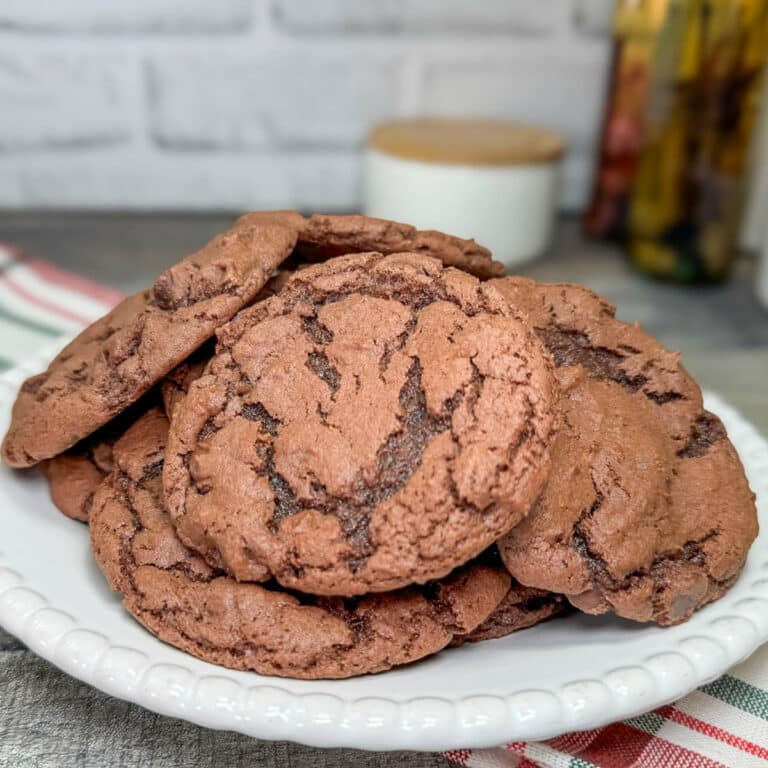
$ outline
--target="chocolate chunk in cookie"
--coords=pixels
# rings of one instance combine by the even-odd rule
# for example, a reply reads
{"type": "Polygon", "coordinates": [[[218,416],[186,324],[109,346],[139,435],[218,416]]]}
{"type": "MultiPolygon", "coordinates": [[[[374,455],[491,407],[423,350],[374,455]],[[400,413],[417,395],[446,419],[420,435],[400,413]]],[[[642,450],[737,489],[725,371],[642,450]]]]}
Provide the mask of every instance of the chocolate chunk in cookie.
{"type": "Polygon", "coordinates": [[[328,215],[316,214],[307,219],[299,235],[297,257],[312,261],[323,260],[330,257],[352,253],[367,252],[378,252],[386,254],[405,252],[418,253],[440,259],[445,265],[459,268],[482,279],[501,276],[506,272],[502,263],[493,261],[489,250],[471,240],[466,240],[435,231],[420,231],[409,225],[360,215],[328,215]]]}
{"type": "Polygon", "coordinates": [[[549,479],[531,515],[499,542],[499,550],[512,575],[524,584],[567,595],[572,604],[589,613],[613,612],[630,619],[668,625],[687,620],[695,609],[722,595],[738,576],[757,531],[756,508],[739,460],[718,418],[703,410],[700,390],[675,355],[635,325],[624,324],[614,317],[614,308],[588,289],[569,285],[542,285],[517,277],[493,282],[513,306],[523,310],[553,356],[562,392],[562,425],[552,450],[553,462],[549,479]]]}
{"type": "Polygon", "coordinates": [[[465,273],[444,267],[436,260],[415,254],[343,256],[296,273],[278,295],[244,311],[219,332],[217,353],[174,414],[164,479],[169,510],[183,542],[242,582],[274,578],[285,586],[317,594],[351,595],[388,590],[441,577],[477,555],[523,518],[541,489],[548,471],[556,398],[550,360],[525,323],[510,310],[498,292],[465,273]]]}
{"type": "Polygon", "coordinates": [[[160,409],[148,413],[114,445],[115,472],[96,492],[91,518],[91,537],[94,554],[112,589],[123,594],[125,608],[160,639],[211,663],[265,674],[308,679],[346,677],[383,670],[428,656],[449,644],[455,634],[469,632],[487,617],[509,588],[509,576],[502,568],[479,564],[464,567],[440,582],[357,599],[321,598],[290,593],[275,585],[242,584],[214,569],[180,542],[164,508],[160,476],[168,424],[160,409]]]}
{"type": "Polygon", "coordinates": [[[268,214],[250,214],[240,218],[233,228],[161,275],[151,289],[129,297],[78,336],[54,360],[46,371],[24,382],[13,408],[12,422],[2,446],[3,459],[12,467],[28,466],[61,453],[109,421],[148,390],[201,345],[222,324],[254,299],[277,266],[292,252],[303,217],[287,211],[268,214]]]}

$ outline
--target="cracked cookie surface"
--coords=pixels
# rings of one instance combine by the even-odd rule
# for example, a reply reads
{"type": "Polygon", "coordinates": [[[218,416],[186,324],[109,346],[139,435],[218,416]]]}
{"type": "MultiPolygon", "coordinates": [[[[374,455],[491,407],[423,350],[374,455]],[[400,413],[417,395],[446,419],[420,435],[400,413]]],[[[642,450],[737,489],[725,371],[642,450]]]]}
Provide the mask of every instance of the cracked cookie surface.
{"type": "Polygon", "coordinates": [[[526,313],[540,338],[552,353],[561,390],[561,426],[552,451],[552,473],[530,516],[499,542],[499,550],[512,575],[525,584],[567,595],[571,603],[587,613],[614,612],[626,618],[668,625],[684,621],[698,608],[722,595],[738,576],[757,531],[756,509],[740,461],[719,419],[703,409],[700,390],[673,353],[636,326],[615,320],[613,306],[581,286],[537,284],[519,277],[492,281],[512,305],[526,313]]]}
{"type": "Polygon", "coordinates": [[[337,258],[294,274],[279,295],[244,311],[218,333],[217,353],[174,414],[164,475],[167,504],[181,539],[215,567],[222,568],[242,582],[274,578],[285,586],[317,594],[353,595],[388,590],[441,577],[477,555],[525,516],[547,477],[556,395],[550,361],[539,342],[494,289],[433,259],[415,254],[367,254],[337,258]]]}
{"type": "MultiPolygon", "coordinates": [[[[215,349],[214,339],[210,339],[194,352],[183,362],[174,368],[163,380],[160,385],[160,392],[165,413],[170,420],[176,407],[186,395],[191,383],[201,376],[215,349]]],[[[259,293],[254,302],[258,302],[277,294],[292,273],[281,269],[266,284],[259,293]]]]}
{"type": "Polygon", "coordinates": [[[110,420],[148,390],[203,343],[219,327],[256,296],[277,266],[292,252],[303,217],[291,212],[243,215],[231,229],[162,274],[151,289],[130,296],[102,318],[91,325],[58,354],[46,371],[25,381],[13,407],[12,422],[1,447],[4,460],[12,467],[29,466],[63,452],[110,420]]]}
{"type": "Polygon", "coordinates": [[[439,582],[357,599],[321,598],[290,593],[275,585],[242,584],[216,570],[180,542],[163,504],[161,472],[168,427],[167,419],[159,409],[153,409],[136,422],[114,445],[115,472],[97,490],[91,516],[92,551],[112,590],[122,593],[125,609],[159,638],[201,659],[232,668],[297,678],[338,678],[380,671],[427,656],[445,647],[457,633],[467,633],[484,620],[508,590],[510,578],[503,568],[478,563],[465,566],[439,582]]]}
{"type": "Polygon", "coordinates": [[[492,260],[490,251],[474,241],[456,237],[437,231],[420,231],[410,225],[361,215],[335,215],[315,214],[306,219],[299,236],[297,255],[310,261],[324,260],[334,256],[360,252],[380,252],[386,254],[404,252],[418,253],[440,259],[445,265],[459,268],[482,279],[501,276],[506,273],[503,264],[492,260]]]}

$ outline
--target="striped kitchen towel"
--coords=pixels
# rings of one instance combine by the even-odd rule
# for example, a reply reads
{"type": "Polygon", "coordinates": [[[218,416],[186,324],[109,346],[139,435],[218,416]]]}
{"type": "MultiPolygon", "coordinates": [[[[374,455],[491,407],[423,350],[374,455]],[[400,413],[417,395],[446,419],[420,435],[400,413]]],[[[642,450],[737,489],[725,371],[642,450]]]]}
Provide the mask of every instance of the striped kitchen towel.
{"type": "Polygon", "coordinates": [[[41,260],[27,257],[13,247],[0,244],[0,372],[14,366],[35,350],[48,346],[57,338],[72,334],[103,314],[122,298],[120,293],[59,269],[41,260]]]}
{"type": "MultiPolygon", "coordinates": [[[[478,768],[719,768],[768,768],[768,644],[720,679],[704,686],[673,705],[599,730],[568,734],[545,742],[515,742],[492,749],[450,751],[443,754],[456,764],[478,768]]],[[[0,371],[11,367],[53,339],[71,334],[104,313],[121,298],[120,293],[62,271],[37,259],[25,257],[12,247],[0,245],[0,371]]]]}

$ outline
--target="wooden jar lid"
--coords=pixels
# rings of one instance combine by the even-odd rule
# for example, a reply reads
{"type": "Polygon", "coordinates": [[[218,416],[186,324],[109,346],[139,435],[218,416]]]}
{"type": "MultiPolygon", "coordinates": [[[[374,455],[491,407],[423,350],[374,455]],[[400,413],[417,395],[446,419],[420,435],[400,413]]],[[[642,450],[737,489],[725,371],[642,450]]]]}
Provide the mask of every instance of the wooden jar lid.
{"type": "Polygon", "coordinates": [[[560,158],[564,150],[563,141],[558,135],[548,130],[504,121],[442,118],[418,118],[392,121],[378,125],[369,134],[367,146],[382,153],[400,158],[432,163],[493,166],[548,164],[560,158]]]}

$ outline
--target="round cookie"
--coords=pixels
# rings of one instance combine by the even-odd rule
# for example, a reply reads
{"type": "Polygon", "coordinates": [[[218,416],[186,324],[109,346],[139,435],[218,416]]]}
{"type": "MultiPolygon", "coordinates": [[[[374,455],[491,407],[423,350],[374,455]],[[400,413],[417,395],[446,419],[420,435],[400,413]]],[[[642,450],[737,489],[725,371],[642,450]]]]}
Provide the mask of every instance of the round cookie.
{"type": "Polygon", "coordinates": [[[388,590],[441,577],[480,553],[524,517],[543,485],[548,469],[556,396],[550,361],[538,341],[493,288],[458,270],[444,268],[437,260],[414,254],[369,254],[337,258],[294,274],[279,295],[245,310],[218,333],[217,353],[174,415],[164,476],[168,508],[183,542],[241,581],[259,581],[273,576],[281,585],[316,594],[352,595],[388,590]]]}
{"type": "Polygon", "coordinates": [[[526,585],[565,594],[573,605],[588,613],[614,612],[628,619],[670,625],[686,620],[696,609],[722,595],[737,578],[757,531],[756,509],[740,461],[717,417],[703,410],[700,390],[674,354],[638,327],[615,320],[613,307],[583,286],[539,284],[519,277],[492,281],[513,306],[525,312],[554,359],[561,390],[561,426],[552,451],[552,468],[547,484],[528,518],[498,542],[500,554],[513,576],[526,585]]]}
{"type": "Polygon", "coordinates": [[[84,331],[56,357],[46,371],[25,381],[14,404],[12,422],[1,447],[6,464],[17,467],[29,466],[63,452],[110,420],[154,385],[212,335],[217,328],[254,299],[274,270],[292,252],[303,217],[291,212],[249,214],[240,218],[233,228],[213,240],[201,250],[165,271],[150,290],[130,296],[84,331]]]}
{"type": "Polygon", "coordinates": [[[97,491],[91,517],[92,550],[112,589],[123,594],[125,608],[160,639],[209,662],[265,674],[309,679],[346,677],[383,670],[427,656],[448,645],[455,634],[469,632],[490,613],[509,588],[509,575],[501,568],[477,563],[464,567],[441,582],[358,599],[323,598],[287,593],[275,585],[243,584],[210,568],[200,557],[182,545],[162,504],[160,472],[168,423],[161,411],[155,408],[134,424],[114,446],[116,471],[97,491]]]}
{"type": "Polygon", "coordinates": [[[483,279],[505,275],[503,263],[493,261],[489,250],[471,240],[466,240],[435,231],[420,231],[409,225],[401,223],[359,215],[332,215],[316,214],[306,219],[299,236],[296,252],[298,257],[311,261],[324,260],[334,256],[362,252],[378,252],[388,254],[404,252],[418,253],[438,258],[447,266],[454,266],[483,279]]]}

